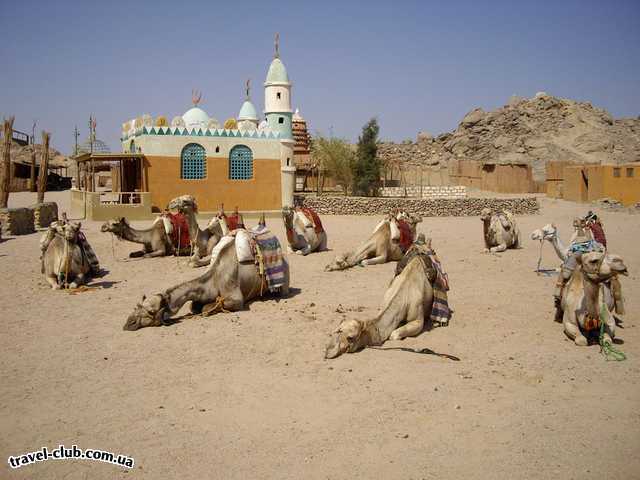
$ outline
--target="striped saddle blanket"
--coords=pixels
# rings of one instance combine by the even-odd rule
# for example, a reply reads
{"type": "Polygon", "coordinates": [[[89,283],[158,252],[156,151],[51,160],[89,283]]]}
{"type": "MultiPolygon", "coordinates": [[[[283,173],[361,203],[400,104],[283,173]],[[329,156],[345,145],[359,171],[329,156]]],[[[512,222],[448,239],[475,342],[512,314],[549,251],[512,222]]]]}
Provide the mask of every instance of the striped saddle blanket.
{"type": "Polygon", "coordinates": [[[276,236],[268,231],[256,234],[253,238],[256,248],[256,261],[261,274],[264,274],[269,291],[274,292],[278,291],[285,283],[285,263],[280,243],[276,236]]]}

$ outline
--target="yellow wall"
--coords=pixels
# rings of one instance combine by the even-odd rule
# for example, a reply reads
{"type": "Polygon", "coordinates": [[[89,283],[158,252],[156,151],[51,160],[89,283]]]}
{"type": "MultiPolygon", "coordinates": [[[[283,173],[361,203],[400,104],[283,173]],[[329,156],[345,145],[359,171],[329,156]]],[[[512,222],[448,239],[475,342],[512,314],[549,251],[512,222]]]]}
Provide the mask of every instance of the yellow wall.
{"type": "Polygon", "coordinates": [[[625,164],[627,165],[611,166],[607,165],[598,167],[600,170],[599,175],[602,186],[602,193],[596,192],[591,196],[591,183],[590,185],[589,200],[594,200],[605,197],[610,197],[619,201],[626,206],[631,205],[640,201],[640,165],[636,164],[625,164]],[[614,177],[614,168],[620,168],[620,177],[614,177]],[[632,169],[633,176],[627,177],[627,169],[632,169]]]}
{"type": "Polygon", "coordinates": [[[166,207],[170,200],[180,195],[189,194],[195,196],[200,211],[217,211],[223,202],[227,210],[232,210],[237,205],[240,211],[255,210],[281,210],[281,181],[280,160],[254,158],[253,163],[254,178],[249,180],[230,180],[228,176],[229,158],[212,158],[207,156],[207,178],[200,180],[185,180],[180,178],[180,158],[167,156],[145,156],[145,165],[149,189],[152,195],[152,206],[161,210],[166,207]]]}
{"type": "Polygon", "coordinates": [[[583,202],[587,201],[587,191],[582,175],[583,167],[565,167],[564,172],[563,199],[576,202],[583,202]]]}

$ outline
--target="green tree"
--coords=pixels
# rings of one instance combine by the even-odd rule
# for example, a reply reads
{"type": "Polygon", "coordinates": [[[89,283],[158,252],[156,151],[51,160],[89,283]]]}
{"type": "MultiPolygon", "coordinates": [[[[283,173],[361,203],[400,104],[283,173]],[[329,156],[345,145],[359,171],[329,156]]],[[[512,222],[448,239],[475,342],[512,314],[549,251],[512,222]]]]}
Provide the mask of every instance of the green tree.
{"type": "Polygon", "coordinates": [[[355,195],[375,196],[379,187],[381,166],[377,154],[377,143],[379,131],[379,126],[376,118],[372,118],[363,127],[361,136],[359,137],[357,147],[356,159],[353,165],[352,173],[353,177],[352,190],[355,195]]]}
{"type": "Polygon", "coordinates": [[[322,175],[328,175],[335,179],[337,184],[341,186],[346,196],[352,183],[352,170],[355,159],[355,155],[352,148],[346,140],[338,138],[319,136],[314,137],[312,145],[312,158],[322,175]]]}

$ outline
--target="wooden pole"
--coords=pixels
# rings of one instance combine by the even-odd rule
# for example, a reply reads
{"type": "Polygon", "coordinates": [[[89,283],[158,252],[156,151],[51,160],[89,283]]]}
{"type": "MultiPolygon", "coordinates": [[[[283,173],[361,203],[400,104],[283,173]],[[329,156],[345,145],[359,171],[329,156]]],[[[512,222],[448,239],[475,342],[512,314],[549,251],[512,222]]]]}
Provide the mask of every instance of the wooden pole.
{"type": "Polygon", "coordinates": [[[36,153],[35,134],[36,122],[34,121],[32,128],[32,132],[31,141],[32,145],[31,154],[30,181],[30,192],[37,192],[36,179],[36,174],[35,176],[36,168],[36,153]]]}
{"type": "Polygon", "coordinates": [[[0,166],[0,208],[7,208],[10,190],[11,172],[11,166],[10,153],[12,138],[14,117],[4,120],[3,129],[3,148],[2,163],[0,166]]]}
{"type": "Polygon", "coordinates": [[[39,174],[38,180],[37,199],[37,203],[43,203],[45,195],[47,183],[48,174],[49,152],[50,133],[42,131],[42,150],[39,174]]]}

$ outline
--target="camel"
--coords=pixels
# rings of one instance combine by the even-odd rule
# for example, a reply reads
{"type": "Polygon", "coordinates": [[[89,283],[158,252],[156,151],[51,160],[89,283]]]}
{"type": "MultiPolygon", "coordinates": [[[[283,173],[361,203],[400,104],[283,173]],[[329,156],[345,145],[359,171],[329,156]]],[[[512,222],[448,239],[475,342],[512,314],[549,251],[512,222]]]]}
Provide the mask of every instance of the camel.
{"type": "Polygon", "coordinates": [[[493,214],[492,210],[488,208],[483,208],[480,217],[483,223],[483,234],[485,245],[485,252],[490,253],[504,252],[508,248],[520,248],[521,244],[520,232],[517,226],[514,215],[510,212],[505,210],[497,214],[493,214]]]}
{"type": "Polygon", "coordinates": [[[404,212],[400,212],[395,215],[390,214],[378,224],[369,238],[354,251],[337,256],[334,261],[325,267],[325,271],[343,270],[358,265],[362,266],[380,264],[401,259],[408,245],[404,245],[402,232],[398,232],[399,241],[394,238],[393,230],[398,231],[399,220],[403,222],[408,226],[408,234],[411,238],[407,239],[409,244],[414,241],[416,234],[416,225],[422,221],[421,217],[404,212]]]}
{"type": "Polygon", "coordinates": [[[601,288],[603,283],[618,275],[628,275],[627,268],[620,256],[608,254],[600,251],[599,250],[575,255],[578,264],[562,293],[561,306],[563,313],[562,321],[565,333],[579,346],[584,346],[588,345],[587,335],[600,329],[600,322],[604,322],[603,341],[610,344],[615,334],[616,321],[611,312],[613,299],[601,288]]]}
{"type": "MultiPolygon", "coordinates": [[[[265,277],[260,275],[254,262],[239,262],[235,246],[236,236],[225,236],[213,250],[210,267],[201,276],[168,289],[163,292],[142,298],[142,302],[137,305],[123,327],[124,330],[134,331],[141,328],[165,324],[187,301],[191,301],[191,312],[195,314],[204,313],[213,313],[223,309],[232,311],[241,310],[247,302],[260,296],[267,290],[265,277]]],[[[289,266],[283,259],[285,269],[284,274],[284,282],[279,291],[280,295],[286,297],[289,292],[289,266]]]]}
{"type": "Polygon", "coordinates": [[[190,259],[189,264],[194,267],[208,265],[210,260],[211,252],[215,246],[225,234],[229,231],[223,209],[212,219],[204,230],[201,230],[197,222],[196,216],[198,209],[196,201],[194,197],[190,195],[184,195],[171,200],[167,208],[173,210],[177,210],[185,215],[188,224],[190,241],[193,253],[190,259]]]}
{"type": "MultiPolygon", "coordinates": [[[[65,219],[50,226],[47,232],[41,240],[42,260],[42,272],[52,289],[61,289],[67,287],[73,290],[86,282],[89,275],[92,271],[92,260],[81,245],[79,239],[81,223],[77,222],[70,222],[65,219]]],[[[94,258],[97,266],[97,260],[92,252],[91,254],[94,258]]],[[[95,270],[99,269],[96,265],[95,270]]]]}
{"type": "MultiPolygon", "coordinates": [[[[173,254],[175,250],[167,233],[161,217],[157,218],[149,229],[135,230],[123,216],[104,223],[101,227],[101,231],[113,233],[118,238],[143,245],[143,250],[129,253],[129,257],[143,257],[148,258],[164,256],[173,254]]],[[[191,250],[187,246],[178,253],[187,253],[191,250]]]]}
{"type": "Polygon", "coordinates": [[[584,221],[578,218],[576,218],[573,223],[574,231],[568,245],[565,245],[560,238],[557,226],[553,223],[547,224],[540,229],[533,231],[531,235],[531,240],[546,240],[550,242],[560,260],[564,262],[567,258],[570,248],[575,243],[587,242],[593,239],[589,231],[585,229],[584,221]]]}
{"type": "MultiPolygon", "coordinates": [[[[344,320],[333,333],[325,351],[325,358],[331,359],[347,352],[352,353],[358,351],[367,346],[380,345],[388,339],[393,340],[399,340],[409,336],[416,336],[422,332],[426,321],[430,316],[434,298],[434,292],[433,283],[436,275],[433,265],[425,264],[418,254],[410,259],[400,274],[393,279],[384,296],[380,312],[373,320],[363,321],[352,319],[344,320]]],[[[426,245],[417,247],[425,253],[430,250],[430,239],[426,245]]]]}
{"type": "Polygon", "coordinates": [[[289,253],[295,253],[305,256],[313,252],[327,250],[327,235],[321,225],[317,228],[319,226],[314,225],[313,219],[308,217],[301,209],[295,209],[286,205],[282,210],[282,213],[285,226],[288,244],[287,248],[289,253]]]}

